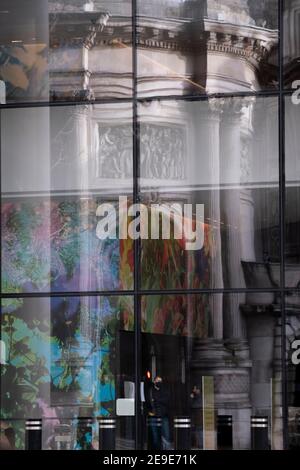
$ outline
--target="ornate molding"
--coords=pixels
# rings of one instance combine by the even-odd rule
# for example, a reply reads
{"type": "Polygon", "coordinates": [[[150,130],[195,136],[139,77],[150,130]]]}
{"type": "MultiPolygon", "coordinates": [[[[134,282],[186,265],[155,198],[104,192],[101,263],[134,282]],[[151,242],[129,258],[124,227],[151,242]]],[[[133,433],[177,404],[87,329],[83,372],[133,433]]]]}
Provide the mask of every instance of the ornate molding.
{"type": "Polygon", "coordinates": [[[160,49],[168,49],[194,52],[198,52],[201,48],[209,51],[232,54],[247,58],[251,58],[258,62],[265,60],[271,50],[278,42],[278,31],[251,26],[247,26],[233,25],[208,19],[198,22],[197,28],[191,23],[184,21],[167,21],[156,23],[152,23],[143,19],[143,23],[140,24],[138,30],[138,44],[142,47],[148,47],[160,49]]]}
{"type": "MultiPolygon", "coordinates": [[[[143,17],[137,27],[137,43],[139,47],[144,48],[179,51],[197,53],[207,50],[213,52],[228,53],[247,58],[251,58],[257,62],[264,60],[278,40],[278,31],[251,26],[233,25],[210,19],[204,19],[194,22],[187,20],[175,20],[171,19],[165,20],[147,18],[143,17]]],[[[66,25],[73,25],[78,34],[73,34],[67,40],[67,44],[76,46],[83,45],[89,49],[97,45],[108,45],[118,47],[123,43],[127,44],[132,42],[132,25],[129,18],[115,17],[111,18],[109,12],[84,12],[80,13],[72,12],[66,14],[59,11],[52,16],[52,27],[51,42],[54,47],[66,42],[65,34],[60,37],[60,30],[63,32],[66,25]]]]}

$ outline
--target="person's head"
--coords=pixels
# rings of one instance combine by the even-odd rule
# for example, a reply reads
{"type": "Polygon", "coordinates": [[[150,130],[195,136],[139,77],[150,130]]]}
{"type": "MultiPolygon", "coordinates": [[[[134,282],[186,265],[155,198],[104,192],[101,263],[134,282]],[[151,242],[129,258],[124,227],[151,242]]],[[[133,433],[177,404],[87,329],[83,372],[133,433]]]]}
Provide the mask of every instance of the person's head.
{"type": "Polygon", "coordinates": [[[158,376],[155,376],[154,380],[154,384],[156,385],[160,385],[162,382],[162,377],[157,375],[158,376]]]}

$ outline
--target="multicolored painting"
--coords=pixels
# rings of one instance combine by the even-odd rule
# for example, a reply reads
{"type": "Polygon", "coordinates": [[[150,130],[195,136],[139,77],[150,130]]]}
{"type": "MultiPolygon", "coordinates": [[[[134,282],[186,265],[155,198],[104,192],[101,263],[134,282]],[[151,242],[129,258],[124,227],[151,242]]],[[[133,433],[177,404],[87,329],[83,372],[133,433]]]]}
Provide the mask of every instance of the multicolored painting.
{"type": "MultiPolygon", "coordinates": [[[[187,251],[185,248],[186,238],[176,239],[173,237],[168,240],[161,239],[155,240],[143,240],[142,245],[141,268],[142,288],[146,290],[173,289],[184,289],[188,288],[193,289],[210,288],[211,259],[212,237],[210,227],[204,223],[204,240],[203,249],[195,251],[187,251]]],[[[195,230],[195,225],[192,229],[195,230]]]]}
{"type": "MultiPolygon", "coordinates": [[[[96,197],[82,198],[76,197],[55,197],[51,199],[37,198],[6,200],[2,206],[2,290],[7,293],[46,293],[50,291],[61,294],[55,297],[11,298],[2,300],[1,332],[6,348],[6,363],[1,369],[1,419],[14,425],[17,449],[24,447],[24,419],[44,417],[44,448],[53,447],[54,428],[59,425],[62,418],[72,420],[79,416],[109,416],[115,413],[116,385],[116,337],[119,330],[131,331],[135,328],[132,296],[64,296],[64,292],[115,290],[130,290],[133,286],[133,244],[132,240],[99,240],[96,235],[96,210],[101,201],[96,197]]],[[[142,243],[142,287],[152,289],[199,287],[209,287],[211,248],[209,227],[205,226],[205,244],[199,252],[187,253],[179,240],[148,240],[142,243]]],[[[208,296],[204,295],[156,295],[142,297],[142,331],[147,333],[204,337],[209,336],[211,317],[208,296]]],[[[90,444],[88,436],[86,444],[75,440],[74,449],[90,444]]]]}
{"type": "Polygon", "coordinates": [[[183,336],[187,336],[195,338],[206,338],[210,336],[212,332],[211,313],[211,309],[209,299],[209,295],[204,294],[198,295],[168,295],[164,296],[160,295],[142,296],[142,332],[147,333],[183,336]]]}
{"type": "MultiPolygon", "coordinates": [[[[115,344],[117,331],[127,328],[123,318],[133,317],[133,302],[131,297],[126,296],[120,297],[69,297],[20,299],[18,305],[13,301],[10,305],[10,299],[4,301],[2,307],[1,335],[6,347],[6,363],[1,369],[1,419],[10,420],[22,420],[30,418],[45,418],[49,428],[59,424],[59,419],[73,419],[84,411],[90,416],[108,416],[115,413],[115,388],[116,366],[115,344]]],[[[17,434],[17,445],[21,445],[24,436],[17,434]]]]}
{"type": "MultiPolygon", "coordinates": [[[[65,292],[113,290],[131,290],[133,286],[133,243],[131,239],[123,240],[114,239],[100,240],[96,235],[97,218],[96,210],[101,201],[96,198],[68,198],[61,199],[56,198],[46,199],[32,199],[4,202],[2,206],[2,289],[4,293],[37,292],[65,292]]],[[[211,236],[209,226],[205,225],[204,230],[205,237],[203,249],[191,253],[184,249],[185,241],[172,238],[168,240],[143,240],[141,258],[141,283],[143,289],[167,289],[208,288],[210,284],[211,236]]]]}
{"type": "Polygon", "coordinates": [[[96,227],[99,220],[96,216],[96,209],[101,202],[96,198],[89,198],[85,199],[68,197],[64,199],[55,198],[47,199],[24,199],[17,201],[4,202],[2,206],[2,291],[6,293],[35,292],[65,292],[113,290],[130,290],[133,286],[133,244],[131,240],[100,240],[96,235],[96,227]]]}
{"type": "MultiPolygon", "coordinates": [[[[141,266],[141,280],[142,288],[146,290],[183,289],[210,288],[212,245],[212,234],[209,226],[204,224],[204,243],[202,249],[197,251],[185,251],[185,238],[180,239],[170,238],[170,240],[142,240],[141,266]]],[[[173,296],[155,295],[151,296],[144,296],[142,302],[142,332],[149,333],[188,336],[201,338],[209,336],[211,321],[211,314],[209,300],[209,296],[181,295],[173,296]]]]}

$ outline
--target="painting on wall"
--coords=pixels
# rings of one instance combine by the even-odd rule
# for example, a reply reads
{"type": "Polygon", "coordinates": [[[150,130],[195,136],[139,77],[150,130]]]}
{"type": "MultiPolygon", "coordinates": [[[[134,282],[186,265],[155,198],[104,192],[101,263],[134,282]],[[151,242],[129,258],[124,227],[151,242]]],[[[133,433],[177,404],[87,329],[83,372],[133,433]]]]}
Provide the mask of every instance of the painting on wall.
{"type": "Polygon", "coordinates": [[[142,322],[141,327],[143,333],[162,334],[176,336],[184,336],[194,338],[208,338],[212,332],[212,321],[211,308],[209,299],[209,295],[205,294],[198,295],[161,295],[143,296],[142,301],[142,322]]]}
{"type": "MultiPolygon", "coordinates": [[[[2,206],[2,292],[13,294],[32,293],[44,293],[35,298],[14,296],[2,300],[1,332],[6,348],[6,363],[1,369],[1,421],[14,426],[17,448],[24,446],[24,419],[43,417],[46,449],[50,446],[54,435],[54,427],[59,426],[61,419],[75,420],[83,413],[92,417],[113,415],[115,410],[117,370],[116,339],[119,331],[134,331],[133,297],[126,295],[100,296],[101,290],[131,290],[133,286],[134,257],[132,240],[105,239],[100,241],[96,235],[96,209],[101,200],[96,197],[82,198],[68,197],[5,199],[2,206]],[[82,291],[82,296],[63,295],[65,293],[82,291]],[[55,292],[56,296],[48,297],[46,292],[55,292]],[[83,295],[90,290],[91,295],[83,295]]],[[[160,273],[160,287],[208,286],[211,254],[209,228],[205,226],[205,242],[202,250],[187,257],[179,240],[147,240],[147,245],[142,245],[143,281],[151,287],[160,273]],[[188,262],[189,268],[184,276],[185,270],[188,262]]],[[[142,297],[142,332],[159,334],[204,337],[209,335],[211,317],[208,296],[171,296],[158,295],[142,297]]]]}
{"type": "Polygon", "coordinates": [[[91,417],[108,416],[115,413],[116,375],[117,361],[115,352],[117,331],[128,328],[130,322],[125,322],[124,318],[133,318],[133,302],[130,296],[115,297],[68,297],[42,298],[6,299],[2,303],[1,335],[6,347],[6,364],[1,367],[1,420],[10,421],[19,421],[21,429],[17,433],[17,446],[24,444],[24,420],[31,418],[44,418],[49,427],[59,424],[59,419],[76,419],[84,409],[91,417]]]}
{"type": "MultiPolygon", "coordinates": [[[[119,238],[101,240],[97,237],[96,230],[99,219],[96,215],[97,208],[103,201],[96,197],[78,198],[74,197],[52,198],[24,198],[17,200],[5,200],[2,205],[2,289],[3,293],[38,292],[64,292],[114,290],[131,290],[133,286],[133,270],[134,266],[133,241],[129,238],[124,240],[119,238]]],[[[210,282],[212,237],[210,227],[204,224],[204,244],[200,251],[190,252],[185,250],[185,239],[176,240],[172,231],[170,240],[143,240],[141,255],[141,280],[143,289],[190,288],[209,288],[210,282]]]]}
{"type": "MultiPolygon", "coordinates": [[[[210,288],[211,259],[212,255],[212,237],[210,228],[207,224],[203,224],[204,241],[202,249],[193,251],[189,251],[185,249],[186,240],[183,235],[182,239],[174,239],[174,228],[172,227],[170,239],[146,240],[142,240],[141,261],[141,278],[142,288],[151,290],[160,289],[184,289],[189,288],[193,289],[210,288]]],[[[194,220],[193,222],[193,230],[195,231],[194,220]]]]}
{"type": "Polygon", "coordinates": [[[133,244],[131,240],[120,241],[116,239],[100,240],[96,234],[98,219],[96,215],[96,209],[102,201],[95,197],[85,198],[68,197],[64,198],[51,197],[53,198],[23,198],[19,200],[5,201],[2,205],[2,291],[6,293],[35,292],[64,292],[112,290],[131,290],[133,285],[133,244]]]}

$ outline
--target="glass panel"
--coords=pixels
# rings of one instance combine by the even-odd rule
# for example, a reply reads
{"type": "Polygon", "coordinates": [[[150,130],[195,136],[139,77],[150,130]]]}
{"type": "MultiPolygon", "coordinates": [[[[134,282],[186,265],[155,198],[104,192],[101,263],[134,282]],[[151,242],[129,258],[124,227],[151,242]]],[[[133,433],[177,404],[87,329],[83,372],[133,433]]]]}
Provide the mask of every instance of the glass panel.
{"type": "Polygon", "coordinates": [[[283,29],[284,37],[284,53],[283,57],[284,69],[284,79],[285,87],[289,89],[293,87],[293,81],[299,80],[300,72],[300,67],[299,63],[300,51],[299,28],[299,24],[300,0],[286,0],[283,2],[284,6],[284,31],[283,29]]]}
{"type": "Polygon", "coordinates": [[[144,420],[144,447],[148,449],[251,449],[282,449],[281,322],[280,298],[271,293],[263,293],[258,296],[253,294],[173,295],[150,295],[142,298],[142,374],[145,383],[144,420]]]}
{"type": "Polygon", "coordinates": [[[1,140],[2,178],[2,290],[7,293],[49,291],[61,292],[68,291],[127,290],[133,287],[132,239],[119,240],[119,195],[132,197],[132,106],[126,103],[121,105],[100,105],[42,108],[8,109],[2,112],[1,140]],[[109,226],[109,237],[100,236],[98,230],[105,203],[109,205],[112,221],[109,226]]]}
{"type": "Polygon", "coordinates": [[[155,96],[210,93],[265,90],[278,86],[278,31],[277,27],[278,7],[278,0],[266,0],[258,2],[254,0],[209,0],[205,1],[181,0],[138,0],[138,93],[142,97],[155,96]]]}
{"type": "Polygon", "coordinates": [[[101,434],[98,439],[98,429],[97,418],[117,418],[117,430],[115,438],[116,448],[130,448],[134,447],[133,417],[128,410],[134,403],[134,392],[129,390],[134,382],[133,300],[131,297],[65,297],[24,299],[18,298],[2,300],[1,341],[2,348],[1,387],[1,422],[4,429],[14,429],[12,445],[18,448],[24,448],[25,428],[25,419],[43,419],[43,449],[59,449],[68,444],[73,449],[101,447],[101,434]],[[125,360],[123,352],[126,346],[125,360]]]}
{"type": "Polygon", "coordinates": [[[233,99],[186,102],[182,101],[162,101],[140,104],[139,109],[140,131],[141,184],[142,199],[148,214],[148,230],[142,240],[141,283],[143,289],[190,288],[268,288],[279,287],[280,259],[279,211],[278,200],[278,98],[231,98],[233,99]],[[164,223],[171,231],[163,232],[164,223]],[[272,276],[269,269],[270,262],[274,271],[272,276]],[[152,232],[158,229],[157,240],[152,232]]]}
{"type": "Polygon", "coordinates": [[[132,96],[132,32],[131,1],[127,0],[110,1],[70,0],[1,0],[0,31],[0,79],[2,83],[2,101],[13,102],[72,100],[89,100],[112,97],[116,98],[132,96]]]}
{"type": "Polygon", "coordinates": [[[300,297],[299,292],[292,291],[286,295],[286,339],[287,373],[288,405],[288,421],[289,447],[296,450],[300,450],[300,297]]]}
{"type": "Polygon", "coordinates": [[[299,152],[299,137],[300,107],[293,103],[292,97],[286,97],[286,125],[285,129],[286,137],[286,193],[285,224],[286,234],[285,255],[286,259],[285,274],[286,287],[295,288],[299,288],[300,276],[300,197],[300,175],[299,152]]]}

